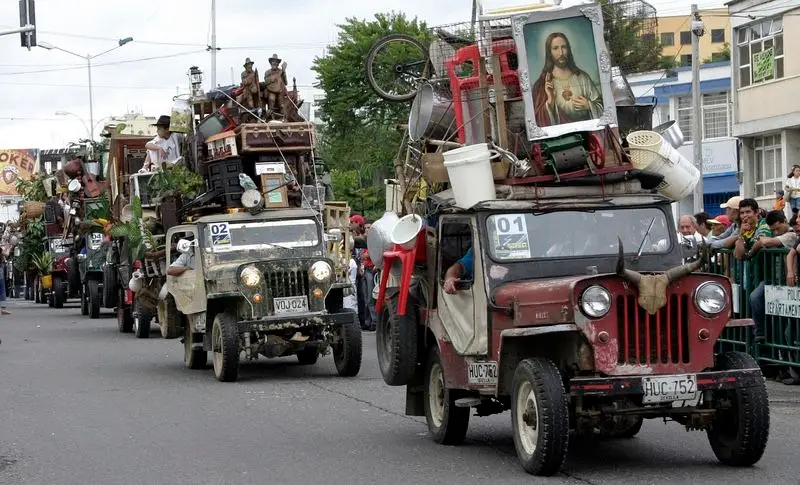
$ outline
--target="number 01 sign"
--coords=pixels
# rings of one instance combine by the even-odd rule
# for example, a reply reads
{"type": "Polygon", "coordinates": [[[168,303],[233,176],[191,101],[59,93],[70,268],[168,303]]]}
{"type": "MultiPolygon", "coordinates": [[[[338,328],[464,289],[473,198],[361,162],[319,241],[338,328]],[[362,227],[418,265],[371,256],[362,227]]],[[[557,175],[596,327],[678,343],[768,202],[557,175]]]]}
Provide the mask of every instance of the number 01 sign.
{"type": "Polygon", "coordinates": [[[495,216],[494,220],[496,228],[496,243],[495,254],[504,259],[526,259],[531,257],[527,225],[524,214],[505,214],[495,216]]]}

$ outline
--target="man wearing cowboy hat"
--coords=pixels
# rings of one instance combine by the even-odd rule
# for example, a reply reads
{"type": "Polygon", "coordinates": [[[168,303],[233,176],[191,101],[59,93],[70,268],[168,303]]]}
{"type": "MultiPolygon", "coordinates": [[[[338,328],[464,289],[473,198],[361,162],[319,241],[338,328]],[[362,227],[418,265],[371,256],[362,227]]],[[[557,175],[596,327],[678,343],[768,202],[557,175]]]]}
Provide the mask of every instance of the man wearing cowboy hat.
{"type": "Polygon", "coordinates": [[[181,138],[180,134],[171,132],[169,129],[171,117],[163,114],[152,126],[156,126],[158,135],[144,146],[148,150],[143,170],[152,168],[153,164],[157,167],[166,162],[173,163],[181,156],[180,152],[181,146],[181,138]]]}
{"type": "Polygon", "coordinates": [[[241,74],[241,84],[240,86],[242,90],[237,100],[240,104],[250,110],[261,108],[261,99],[258,71],[252,69],[253,63],[249,57],[245,61],[244,66],[245,70],[241,74]]]}
{"type": "Polygon", "coordinates": [[[279,67],[282,60],[275,53],[269,60],[271,68],[265,75],[266,90],[267,108],[273,112],[280,112],[280,97],[285,91],[288,83],[285,71],[287,65],[285,62],[279,67]]]}

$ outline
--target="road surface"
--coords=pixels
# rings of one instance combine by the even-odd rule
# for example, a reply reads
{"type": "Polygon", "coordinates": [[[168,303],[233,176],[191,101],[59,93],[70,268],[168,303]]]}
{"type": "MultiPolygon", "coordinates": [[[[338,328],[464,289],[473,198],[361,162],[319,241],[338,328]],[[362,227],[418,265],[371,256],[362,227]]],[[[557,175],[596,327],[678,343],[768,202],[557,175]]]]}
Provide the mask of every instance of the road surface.
{"type": "MultiPolygon", "coordinates": [[[[154,338],[145,340],[118,333],[112,314],[95,321],[81,316],[76,303],[60,310],[12,299],[12,316],[0,316],[0,483],[57,484],[454,484],[527,484],[544,482],[523,472],[514,453],[509,413],[486,418],[473,418],[465,445],[458,447],[437,446],[426,435],[425,419],[404,417],[404,389],[385,386],[376,363],[374,333],[365,333],[364,363],[358,378],[338,378],[330,355],[311,367],[299,366],[294,358],[243,364],[239,383],[217,383],[211,370],[191,371],[183,367],[181,343],[154,338]]],[[[800,484],[800,389],[771,384],[772,422],[770,441],[765,457],[755,468],[734,469],[718,465],[703,433],[685,431],[674,423],[648,421],[637,439],[615,441],[573,439],[563,474],[545,481],[554,484],[665,484],[669,483],[800,484]]]]}

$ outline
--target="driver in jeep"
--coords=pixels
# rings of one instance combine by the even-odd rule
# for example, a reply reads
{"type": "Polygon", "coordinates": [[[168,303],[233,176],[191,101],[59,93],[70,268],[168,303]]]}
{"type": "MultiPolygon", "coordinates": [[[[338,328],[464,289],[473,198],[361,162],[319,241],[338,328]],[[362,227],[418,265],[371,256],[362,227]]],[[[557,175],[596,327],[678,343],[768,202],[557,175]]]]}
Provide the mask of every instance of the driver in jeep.
{"type": "Polygon", "coordinates": [[[471,247],[462,258],[448,268],[445,274],[444,283],[442,288],[445,293],[454,294],[457,292],[456,284],[460,279],[471,280],[473,276],[473,267],[474,263],[473,250],[471,247]]]}
{"type": "Polygon", "coordinates": [[[185,251],[181,251],[181,248],[177,249],[182,252],[177,259],[168,267],[167,274],[170,276],[181,276],[188,270],[194,270],[195,260],[193,247],[191,247],[189,241],[185,240],[181,240],[178,245],[190,246],[185,251]]]}

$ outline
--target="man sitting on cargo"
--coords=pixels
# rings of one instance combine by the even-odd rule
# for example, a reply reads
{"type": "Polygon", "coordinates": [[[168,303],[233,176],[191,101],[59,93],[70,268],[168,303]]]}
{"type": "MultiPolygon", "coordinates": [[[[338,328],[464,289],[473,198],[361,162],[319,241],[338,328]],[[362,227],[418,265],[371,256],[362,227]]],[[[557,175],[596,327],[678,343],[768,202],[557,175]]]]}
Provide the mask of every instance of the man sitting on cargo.
{"type": "Polygon", "coordinates": [[[448,268],[445,274],[444,282],[442,288],[445,293],[454,294],[457,292],[456,283],[460,280],[473,280],[473,271],[474,261],[473,250],[471,247],[462,258],[448,268]]]}

